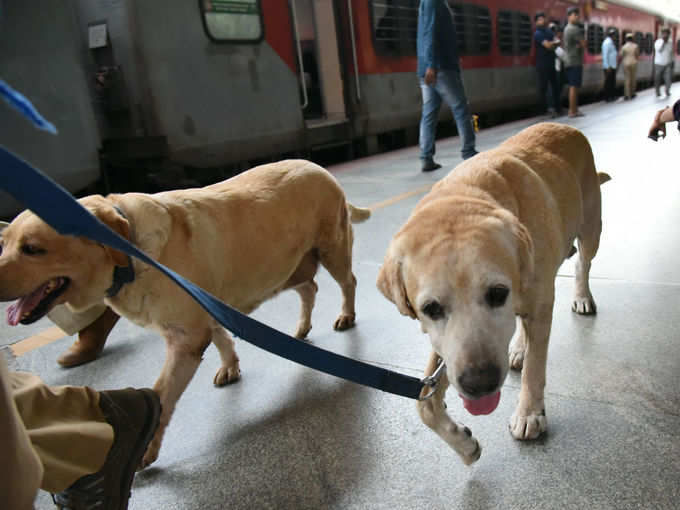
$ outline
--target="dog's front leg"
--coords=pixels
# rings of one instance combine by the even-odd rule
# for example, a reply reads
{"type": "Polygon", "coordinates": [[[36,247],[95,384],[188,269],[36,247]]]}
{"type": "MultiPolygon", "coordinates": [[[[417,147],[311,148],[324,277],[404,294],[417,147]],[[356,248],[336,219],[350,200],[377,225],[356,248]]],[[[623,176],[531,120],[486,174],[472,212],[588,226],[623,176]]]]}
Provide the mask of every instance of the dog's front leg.
{"type": "Polygon", "coordinates": [[[536,438],[547,429],[544,401],[544,390],[545,386],[547,354],[552,318],[552,298],[548,304],[541,306],[537,313],[522,319],[525,337],[526,348],[522,371],[521,386],[518,404],[515,411],[510,420],[510,431],[515,438],[523,440],[536,438]]]}
{"type": "MultiPolygon", "coordinates": [[[[467,466],[473,463],[481,456],[481,447],[476,439],[472,435],[470,429],[464,425],[458,424],[451,420],[446,410],[444,399],[449,382],[445,372],[440,379],[435,392],[429,399],[418,401],[418,411],[422,421],[452,447],[467,466]]],[[[439,356],[432,352],[424,376],[429,376],[434,373],[439,362],[439,356]]],[[[421,398],[430,391],[430,387],[424,387],[421,393],[421,398]]]]}
{"type": "Polygon", "coordinates": [[[167,356],[161,373],[153,388],[159,396],[162,408],[159,426],[143,458],[139,469],[143,469],[157,459],[165,430],[174,411],[177,402],[199,366],[204,351],[210,343],[210,330],[206,329],[192,335],[178,328],[166,332],[165,336],[167,351],[167,356]]]}

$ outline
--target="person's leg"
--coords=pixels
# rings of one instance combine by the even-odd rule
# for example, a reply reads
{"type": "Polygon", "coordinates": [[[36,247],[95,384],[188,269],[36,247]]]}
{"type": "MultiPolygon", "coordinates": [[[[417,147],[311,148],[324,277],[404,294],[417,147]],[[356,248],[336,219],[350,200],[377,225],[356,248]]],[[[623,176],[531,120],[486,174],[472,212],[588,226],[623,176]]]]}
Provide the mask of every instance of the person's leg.
{"type": "Polygon", "coordinates": [[[538,88],[538,114],[541,115],[547,112],[547,108],[546,100],[547,98],[548,80],[548,76],[547,72],[543,69],[537,67],[536,70],[537,74],[538,88]]]}
{"type": "Polygon", "coordinates": [[[68,508],[96,508],[104,510],[126,508],[135,471],[158,425],[160,417],[160,400],[151,389],[129,389],[99,392],[86,387],[61,386],[49,387],[33,374],[16,372],[9,375],[13,399],[30,441],[44,468],[41,488],[52,493],[56,504],[68,508]]]}
{"type": "Polygon", "coordinates": [[[441,101],[441,97],[434,86],[427,85],[421,77],[420,82],[423,102],[419,136],[420,158],[424,169],[429,163],[433,163],[433,157],[435,153],[435,143],[436,127],[441,101]]]}
{"type": "Polygon", "coordinates": [[[9,379],[9,375],[4,358],[0,353],[0,450],[2,454],[2,461],[0,465],[0,499],[6,507],[19,510],[28,510],[33,508],[33,503],[43,477],[43,468],[39,458],[32,446],[30,440],[13,399],[9,379]]]}
{"type": "Polygon", "coordinates": [[[632,95],[631,78],[632,70],[630,65],[626,65],[624,68],[624,99],[631,99],[632,95]]]}
{"type": "Polygon", "coordinates": [[[569,88],[569,115],[576,115],[578,111],[578,91],[577,87],[570,85],[569,88]]]}
{"type": "Polygon", "coordinates": [[[477,154],[475,147],[475,134],[470,111],[460,71],[454,70],[446,70],[440,71],[435,85],[438,91],[450,107],[457,126],[458,132],[462,140],[462,147],[461,151],[463,159],[467,159],[477,154]]]}
{"type": "Polygon", "coordinates": [[[654,83],[655,93],[658,98],[660,95],[660,87],[663,71],[663,66],[658,65],[654,63],[654,83]]]}
{"type": "Polygon", "coordinates": [[[672,68],[672,66],[673,65],[669,64],[665,66],[664,70],[664,74],[665,88],[666,96],[670,96],[670,92],[672,80],[671,74],[672,68]]]}
{"type": "Polygon", "coordinates": [[[636,96],[637,84],[636,78],[637,74],[637,63],[632,65],[631,66],[631,98],[632,98],[636,96]]]}
{"type": "Polygon", "coordinates": [[[558,75],[555,69],[553,67],[548,73],[548,82],[550,83],[551,91],[552,102],[555,116],[561,114],[561,89],[558,75]]]}
{"type": "Polygon", "coordinates": [[[35,375],[24,372],[12,372],[9,377],[15,403],[31,442],[45,469],[41,487],[49,492],[58,492],[64,490],[78,479],[99,470],[102,466],[113,441],[113,429],[106,421],[99,405],[99,394],[90,388],[65,386],[51,388],[45,384],[35,375]]]}

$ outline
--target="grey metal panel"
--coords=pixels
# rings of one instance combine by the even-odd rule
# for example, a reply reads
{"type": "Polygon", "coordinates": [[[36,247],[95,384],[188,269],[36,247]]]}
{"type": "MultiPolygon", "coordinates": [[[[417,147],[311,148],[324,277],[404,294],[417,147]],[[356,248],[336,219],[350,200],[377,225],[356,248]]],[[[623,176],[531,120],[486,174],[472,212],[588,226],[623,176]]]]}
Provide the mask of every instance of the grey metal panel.
{"type": "MultiPolygon", "coordinates": [[[[72,4],[53,0],[33,0],[29,2],[12,1],[4,3],[0,36],[0,77],[31,100],[44,116],[57,127],[59,134],[55,136],[37,130],[19,115],[2,104],[0,119],[0,143],[41,169],[69,190],[74,191],[83,188],[99,178],[98,148],[99,140],[84,64],[87,57],[80,35],[75,26],[75,14],[72,4]]],[[[19,207],[5,195],[0,193],[0,217],[16,213],[19,207]]]]}
{"type": "Polygon", "coordinates": [[[304,139],[304,125],[299,103],[298,78],[266,42],[255,44],[217,44],[210,41],[204,32],[197,3],[180,0],[147,0],[133,3],[138,51],[144,63],[139,72],[144,72],[149,89],[149,102],[144,107],[153,109],[158,133],[167,136],[172,158],[181,163],[198,166],[214,166],[256,157],[277,152],[301,149],[304,139]],[[262,142],[267,144],[263,153],[262,142]]]}
{"type": "Polygon", "coordinates": [[[354,106],[355,110],[354,119],[354,135],[358,137],[375,134],[411,126],[419,122],[422,102],[418,79],[415,73],[370,74],[361,76],[362,101],[354,106]]]}

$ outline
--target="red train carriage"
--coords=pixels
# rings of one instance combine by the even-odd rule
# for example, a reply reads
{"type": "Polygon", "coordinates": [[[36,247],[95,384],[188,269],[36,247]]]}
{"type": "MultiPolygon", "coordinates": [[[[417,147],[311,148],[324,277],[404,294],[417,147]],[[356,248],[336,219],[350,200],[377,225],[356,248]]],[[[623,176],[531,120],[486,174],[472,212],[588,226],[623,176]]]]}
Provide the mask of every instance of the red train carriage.
{"type": "MultiPolygon", "coordinates": [[[[317,148],[365,141],[367,152],[375,150],[379,134],[395,132],[406,133],[406,142],[416,143],[421,101],[416,71],[415,46],[418,0],[107,0],[71,3],[58,10],[52,0],[35,0],[31,2],[6,2],[0,44],[1,77],[31,98],[60,131],[60,137],[33,143],[36,135],[10,115],[0,116],[2,143],[40,166],[74,192],[100,178],[97,154],[101,154],[114,184],[120,168],[134,169],[129,175],[138,176],[169,161],[192,168],[245,168],[254,161],[306,153],[317,148]]],[[[663,26],[671,28],[676,60],[675,73],[680,74],[679,22],[621,1],[581,0],[449,0],[456,24],[465,84],[473,112],[481,113],[533,107],[537,100],[533,39],[535,11],[545,11],[549,19],[564,25],[568,6],[581,5],[588,40],[582,93],[597,93],[602,85],[600,47],[607,28],[616,27],[619,45],[626,32],[632,32],[643,50],[637,78],[646,84],[652,80],[652,44],[663,26]]],[[[14,213],[18,206],[1,197],[0,217],[14,213]]],[[[225,174],[220,170],[204,173],[215,179],[225,174]]]]}

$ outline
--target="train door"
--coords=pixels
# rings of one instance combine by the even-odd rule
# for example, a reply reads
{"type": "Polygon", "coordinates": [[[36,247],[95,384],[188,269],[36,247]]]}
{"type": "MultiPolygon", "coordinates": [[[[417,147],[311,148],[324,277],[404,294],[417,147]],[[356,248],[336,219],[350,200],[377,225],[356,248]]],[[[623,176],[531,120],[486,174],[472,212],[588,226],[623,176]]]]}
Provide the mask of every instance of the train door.
{"type": "Polygon", "coordinates": [[[301,105],[307,128],[312,129],[332,125],[347,123],[347,117],[337,33],[337,25],[333,0],[290,0],[291,10],[294,20],[294,35],[298,56],[302,101],[301,105]]]}

